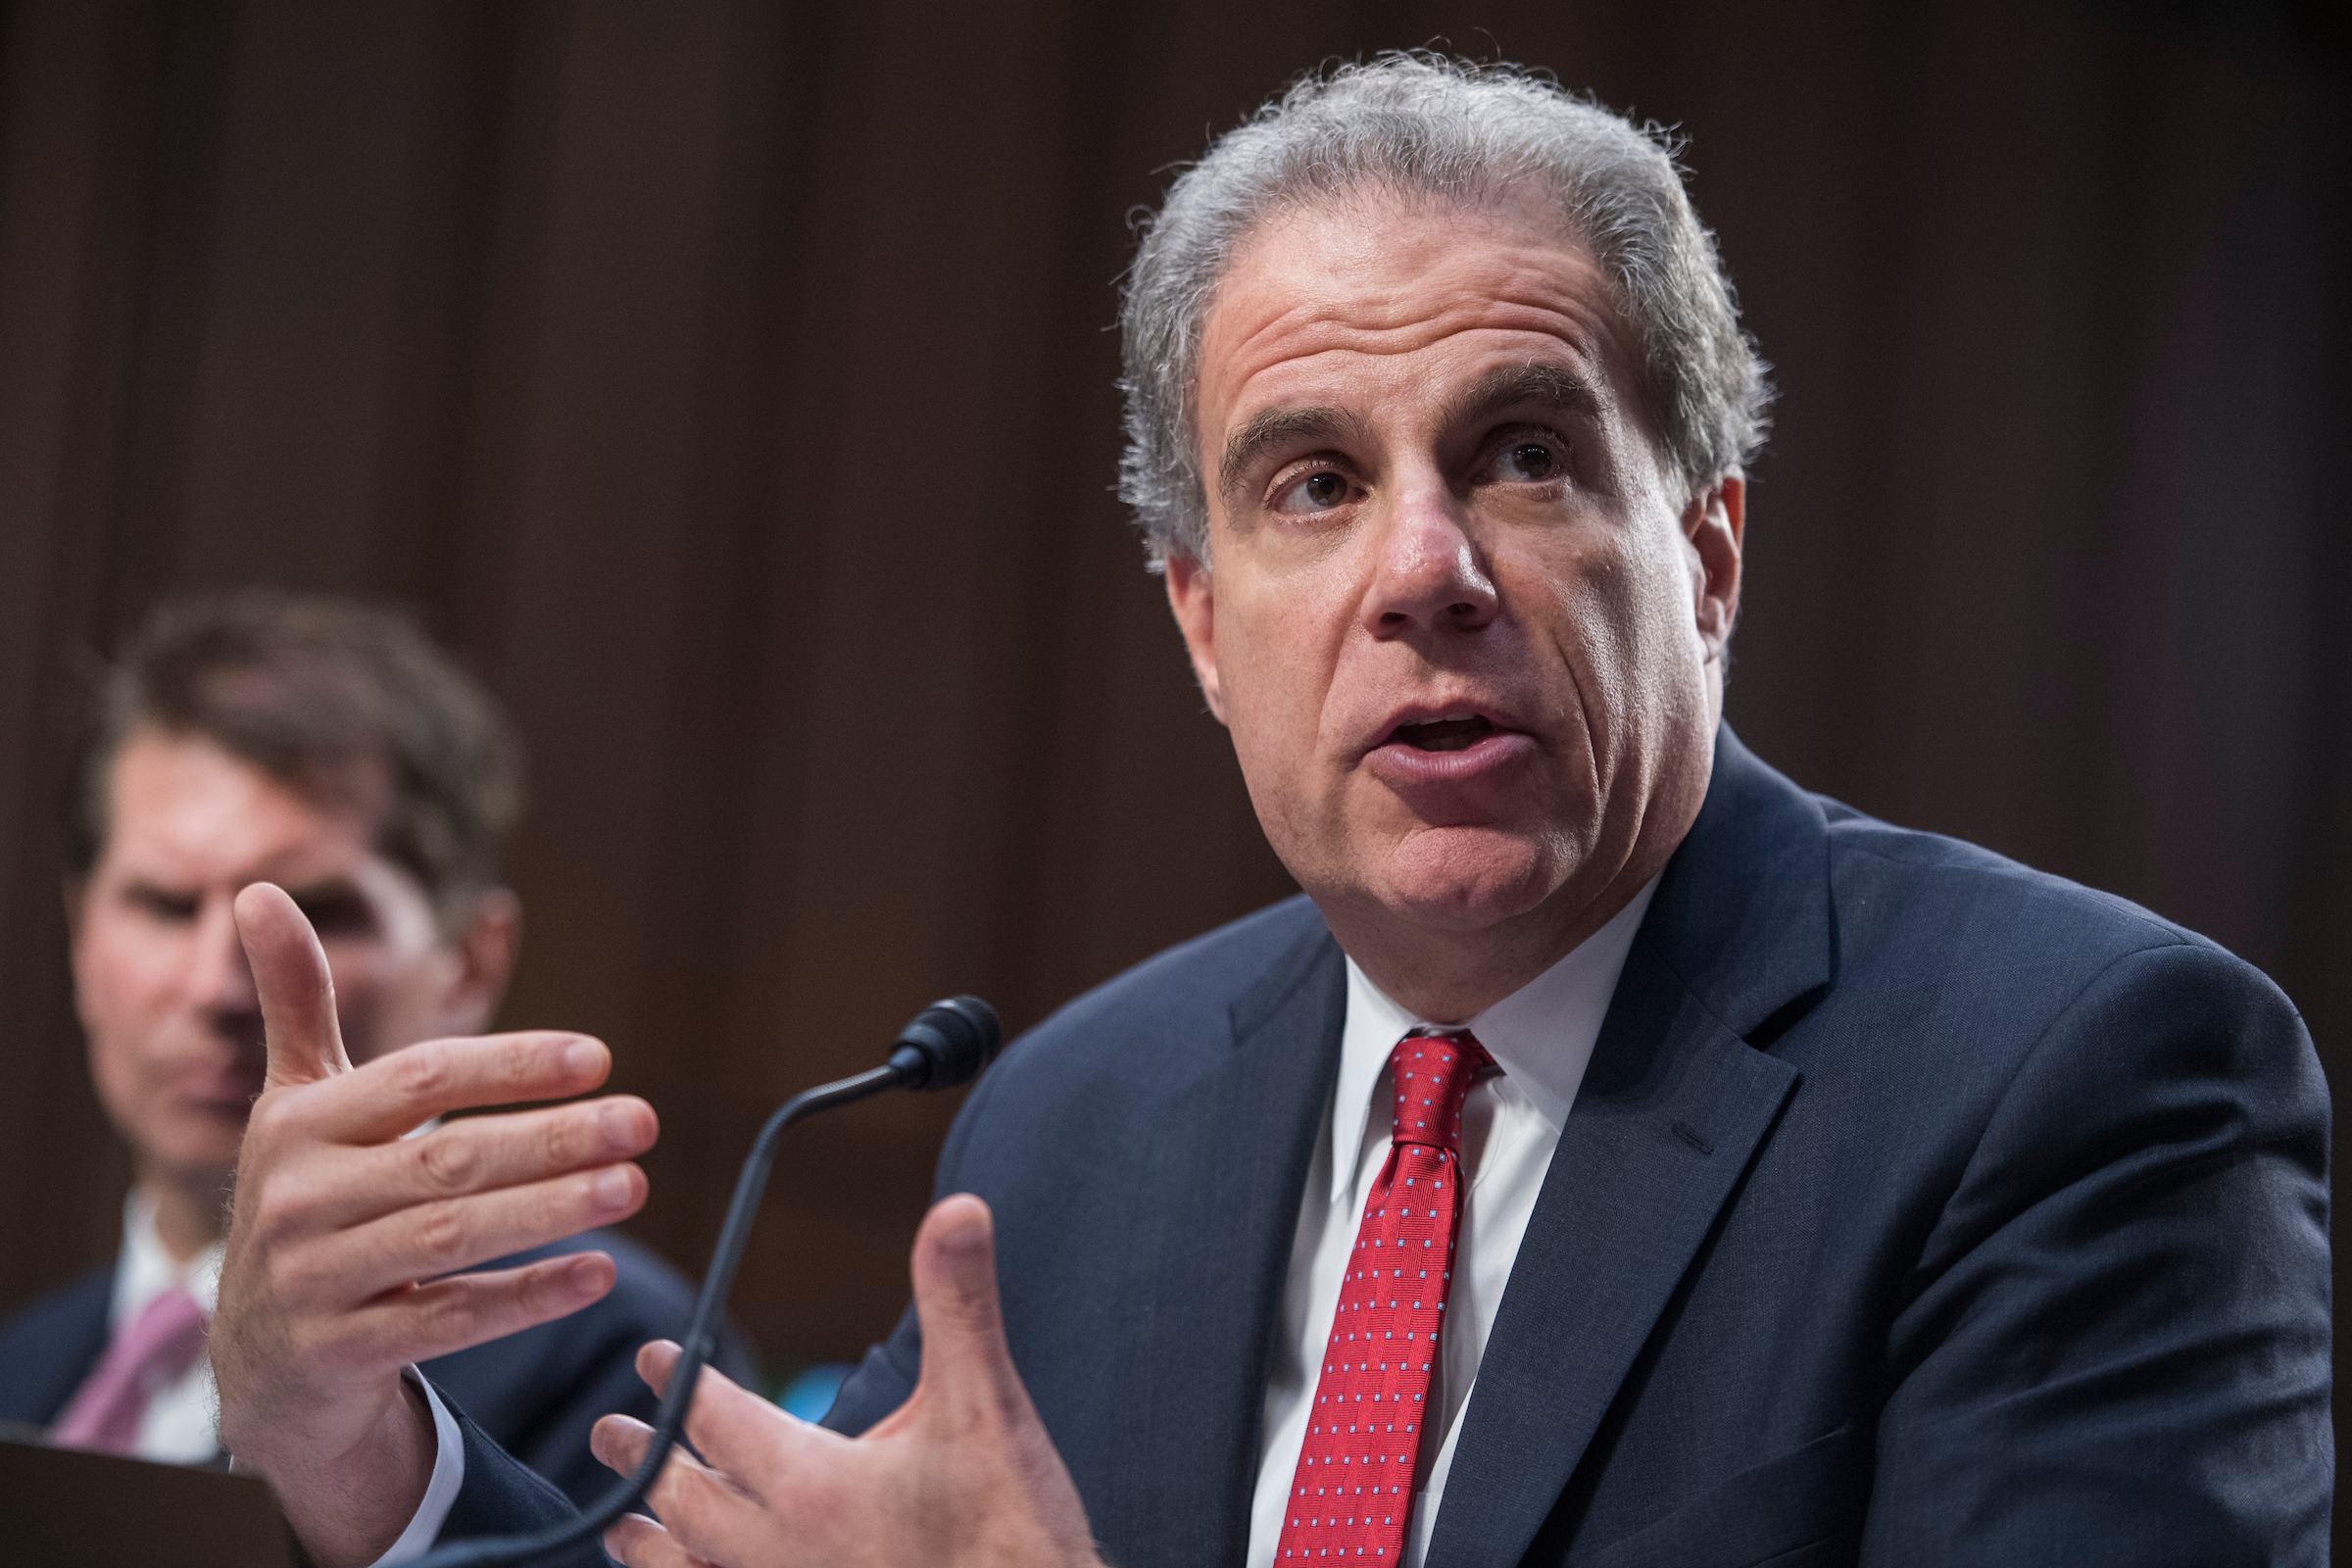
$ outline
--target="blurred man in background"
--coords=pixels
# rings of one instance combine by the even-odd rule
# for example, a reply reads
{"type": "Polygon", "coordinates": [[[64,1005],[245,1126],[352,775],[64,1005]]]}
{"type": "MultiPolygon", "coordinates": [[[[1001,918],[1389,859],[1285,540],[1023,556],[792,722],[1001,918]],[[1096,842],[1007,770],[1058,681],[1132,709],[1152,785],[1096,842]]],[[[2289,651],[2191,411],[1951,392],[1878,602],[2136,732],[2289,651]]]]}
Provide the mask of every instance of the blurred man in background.
{"type": "MultiPolygon", "coordinates": [[[[490,697],[403,618],[337,601],[251,593],[168,606],[150,619],[102,687],[69,820],[67,906],[77,1006],[99,1100],[133,1159],[116,1263],[31,1304],[0,1328],[0,1418],[51,1428],[55,1441],[171,1462],[209,1463],[218,1455],[216,1393],[204,1343],[217,1289],[231,1174],[264,1069],[263,1017],[229,908],[240,888],[264,878],[293,890],[325,947],[344,1040],[356,1062],[430,1038],[481,1033],[497,1010],[517,955],[521,905],[500,881],[501,847],[521,804],[517,744],[490,697]]],[[[435,1382],[531,1466],[582,1500],[611,1479],[588,1452],[588,1427],[607,1410],[653,1407],[630,1360],[645,1339],[680,1330],[692,1299],[684,1281],[652,1254],[608,1230],[541,1250],[610,1252],[618,1273],[614,1291],[590,1311],[434,1361],[435,1382]]],[[[730,1366],[753,1370],[741,1344],[728,1345],[730,1366]]]]}

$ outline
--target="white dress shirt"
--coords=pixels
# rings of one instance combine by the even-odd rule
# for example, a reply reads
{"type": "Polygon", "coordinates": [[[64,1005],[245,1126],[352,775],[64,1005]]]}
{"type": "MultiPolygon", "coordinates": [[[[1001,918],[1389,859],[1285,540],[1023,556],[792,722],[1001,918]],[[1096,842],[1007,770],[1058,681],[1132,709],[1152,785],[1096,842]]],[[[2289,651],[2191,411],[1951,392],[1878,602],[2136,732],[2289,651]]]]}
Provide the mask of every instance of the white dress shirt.
{"type": "MultiPolygon", "coordinates": [[[[1421,1568],[1481,1358],[1524,1234],[1634,938],[1657,885],[1654,878],[1606,925],[1526,986],[1469,1020],[1467,1027],[1502,1070],[1475,1081],[1463,1105],[1460,1158],[1465,1180],[1446,1325],[1430,1395],[1444,1437],[1416,1496],[1401,1568],[1421,1568]]],[[[1428,1024],[1379,991],[1350,958],[1339,1078],[1303,1194],[1269,1369],[1247,1559],[1248,1568],[1270,1568],[1275,1556],[1322,1360],[1367,1192],[1390,1152],[1393,1099],[1387,1060],[1399,1038],[1428,1024]]]]}
{"type": "MultiPolygon", "coordinates": [[[[135,1185],[125,1200],[122,1244],[113,1279],[108,1317],[109,1340],[125,1330],[158,1298],[176,1288],[192,1297],[209,1324],[216,1306],[223,1248],[218,1241],[183,1264],[164,1245],[157,1226],[158,1203],[154,1197],[135,1185]]],[[[218,1450],[218,1400],[209,1357],[200,1356],[188,1370],[153,1394],[141,1417],[134,1451],[139,1458],[171,1463],[200,1464],[212,1461],[218,1450]]]]}
{"type": "MultiPolygon", "coordinates": [[[[114,1276],[109,1307],[109,1337],[121,1332],[160,1297],[173,1289],[185,1290],[196,1301],[209,1325],[216,1309],[224,1244],[216,1241],[184,1264],[173,1257],[160,1237],[155,1197],[135,1185],[125,1200],[123,1241],[114,1276]]],[[[219,1454],[219,1400],[209,1354],[151,1396],[140,1420],[135,1450],[139,1458],[181,1464],[208,1464],[219,1454]]],[[[425,1499],[402,1536],[370,1568],[394,1568],[425,1554],[455,1501],[463,1480],[462,1435],[453,1415],[412,1366],[407,1374],[422,1391],[435,1422],[436,1459],[425,1499]]]]}

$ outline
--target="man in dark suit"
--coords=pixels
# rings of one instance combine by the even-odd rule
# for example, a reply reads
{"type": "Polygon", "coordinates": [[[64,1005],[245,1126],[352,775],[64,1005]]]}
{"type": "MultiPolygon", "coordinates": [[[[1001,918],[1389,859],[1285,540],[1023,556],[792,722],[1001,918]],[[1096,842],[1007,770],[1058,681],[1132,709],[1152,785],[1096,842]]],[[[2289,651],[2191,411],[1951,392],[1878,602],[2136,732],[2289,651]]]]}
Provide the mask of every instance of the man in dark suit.
{"type": "MultiPolygon", "coordinates": [[[[229,901],[245,883],[267,877],[294,886],[325,942],[354,1056],[370,1059],[428,1036],[478,1032],[503,995],[518,937],[519,904],[497,880],[498,848],[519,803],[515,748],[490,698],[400,618],[350,604],[252,593],[170,605],[149,619],[102,689],[70,833],[68,904],[78,1007],[102,1106],[133,1154],[122,1246],[115,1262],[24,1307],[0,1327],[0,1419],[56,1429],[64,1440],[168,1461],[208,1462],[218,1451],[203,1333],[219,1265],[228,1177],[262,1070],[261,1015],[228,916],[229,901]]],[[[596,1232],[559,1245],[610,1252],[619,1273],[614,1293],[591,1311],[433,1361],[426,1374],[514,1452],[578,1499],[610,1483],[586,1446],[594,1419],[626,1403],[651,1408],[630,1363],[640,1342],[685,1322],[691,1298],[675,1271],[616,1234],[596,1232]]],[[[750,1359],[730,1341],[729,1361],[748,1376],[750,1359]]]]}
{"type": "MultiPolygon", "coordinates": [[[[419,1370],[493,1440],[579,1506],[586,1507],[615,1483],[589,1450],[589,1433],[600,1416],[628,1409],[650,1418],[655,1401],[634,1368],[634,1356],[647,1339],[676,1334],[692,1314],[692,1289],[667,1262],[616,1231],[595,1230],[544,1249],[495,1261],[494,1267],[517,1267],[538,1259],[594,1250],[612,1256],[617,1278],[611,1296],[576,1314],[422,1363],[419,1370]]],[[[28,1303],[0,1326],[0,1421],[51,1428],[107,1350],[118,1268],[112,1264],[28,1303]]],[[[730,1331],[719,1351],[730,1376],[756,1383],[758,1367],[741,1336],[730,1331]]],[[[203,1450],[180,1446],[162,1456],[184,1462],[217,1462],[219,1446],[207,1434],[203,1450]]]]}
{"type": "MultiPolygon", "coordinates": [[[[1125,299],[1130,449],[1123,475],[1210,709],[1231,732],[1261,824],[1306,894],[1159,956],[1066,1008],[1010,1050],[958,1116],[913,1258],[914,1307],[813,1428],[709,1375],[653,1507],[608,1537],[628,1563],[1269,1564],[1336,1556],[1405,1564],[2258,1563],[2323,1561],[2332,1473],[2324,1083],[2294,1009],[2253,969],[2146,912],[1952,842],[1889,827],[1798,789],[1745,752],[1720,718],[1744,541],[1744,466],[1762,437],[1762,373],[1666,147],[1528,73],[1400,56],[1309,78],[1181,176],[1144,241],[1125,299]]],[[[270,1065],[224,1287],[223,1411],[321,1561],[358,1561],[433,1522],[427,1470],[464,1464],[448,1533],[543,1523],[564,1511],[476,1433],[440,1434],[395,1373],[434,1334],[420,1322],[292,1360],[270,1354],[416,1265],[406,1194],[376,1200],[368,1266],[317,1284],[326,1245],[291,1197],[333,1170],[396,1172],[373,1137],[438,1102],[371,1071],[336,1072],[311,947],[292,904],[257,887],[237,910],[270,1011],[270,1065]]],[[[555,1113],[614,1128],[563,1159],[525,1159],[541,1111],[474,1129],[507,1169],[477,1194],[485,1250],[633,1203],[650,1119],[624,1100],[555,1113]]],[[[601,1049],[552,1036],[446,1096],[530,1098],[594,1086],[601,1049]]],[[[601,1282],[543,1275],[452,1288],[469,1312],[506,1322],[564,1309],[601,1282]]],[[[600,1455],[624,1470],[644,1451],[643,1424],[619,1416],[597,1429],[600,1455]]],[[[640,1365],[663,1386],[675,1348],[650,1347],[640,1365]]]]}

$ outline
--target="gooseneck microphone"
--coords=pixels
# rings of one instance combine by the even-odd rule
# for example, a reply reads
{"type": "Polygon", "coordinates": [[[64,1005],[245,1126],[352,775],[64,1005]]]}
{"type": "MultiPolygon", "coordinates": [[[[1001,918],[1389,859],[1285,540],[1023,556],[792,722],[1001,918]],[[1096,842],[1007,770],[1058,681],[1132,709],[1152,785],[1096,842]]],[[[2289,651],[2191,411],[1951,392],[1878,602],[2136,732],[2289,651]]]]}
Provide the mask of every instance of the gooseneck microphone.
{"type": "Polygon", "coordinates": [[[814,1113],[852,1103],[890,1089],[939,1090],[956,1087],[975,1078],[1001,1048],[1001,1026],[993,1007],[979,997],[960,995],[931,1004],[902,1030],[884,1065],[802,1092],[776,1110],[761,1128],[743,1167],[645,1455],[634,1472],[580,1518],[531,1534],[460,1542],[418,1558],[413,1568],[479,1568],[526,1563],[595,1539],[644,1497],[675,1445],[700,1373],[714,1347],[716,1330],[784,1130],[814,1113]]]}

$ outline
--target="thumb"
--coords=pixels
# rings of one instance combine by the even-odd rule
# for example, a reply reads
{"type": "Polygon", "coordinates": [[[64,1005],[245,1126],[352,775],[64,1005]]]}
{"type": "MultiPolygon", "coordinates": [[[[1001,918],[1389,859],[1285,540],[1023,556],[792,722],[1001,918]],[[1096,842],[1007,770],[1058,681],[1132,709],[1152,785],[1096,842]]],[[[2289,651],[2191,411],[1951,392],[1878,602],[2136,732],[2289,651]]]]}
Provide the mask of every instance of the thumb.
{"type": "Polygon", "coordinates": [[[981,1199],[962,1193],[935,1203],[917,1234],[912,1262],[915,1303],[922,1336],[922,1368],[916,1394],[901,1411],[958,1455],[947,1472],[968,1494],[975,1484],[986,1500],[982,1512],[1012,1532],[1013,1548],[990,1560],[1101,1567],[1082,1500],[1012,1362],[1004,1329],[994,1256],[993,1217],[981,1199]]]}
{"type": "Polygon", "coordinates": [[[1028,1396],[1012,1364],[1004,1332],[994,1255],[993,1218],[984,1200],[961,1193],[940,1200],[927,1214],[915,1239],[911,1268],[914,1301],[920,1326],[922,1353],[921,1384],[932,1397],[960,1410],[979,1404],[1004,1410],[1026,1409],[1028,1396]]]}
{"type": "Polygon", "coordinates": [[[320,1080],[351,1068],[340,1038],[330,970],[317,935],[297,905],[282,889],[265,882],[247,885],[232,905],[237,926],[254,976],[265,1026],[268,1057],[266,1087],[275,1087],[320,1080]]]}

